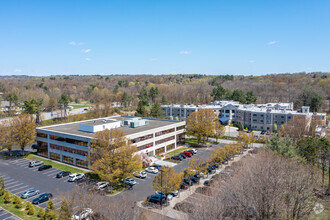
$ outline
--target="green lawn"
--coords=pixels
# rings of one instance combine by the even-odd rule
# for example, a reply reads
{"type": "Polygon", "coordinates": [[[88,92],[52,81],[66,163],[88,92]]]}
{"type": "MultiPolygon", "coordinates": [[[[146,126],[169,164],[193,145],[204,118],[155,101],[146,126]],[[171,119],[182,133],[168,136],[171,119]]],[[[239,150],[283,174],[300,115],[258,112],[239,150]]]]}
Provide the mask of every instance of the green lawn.
{"type": "Polygon", "coordinates": [[[179,148],[175,150],[165,154],[169,155],[171,157],[178,154],[183,151],[185,151],[193,148],[184,147],[180,147],[182,148],[179,148]]]}
{"type": "Polygon", "coordinates": [[[85,103],[87,104],[72,104],[68,105],[73,107],[73,109],[83,108],[92,106],[91,105],[90,103],[85,103]]]}
{"type": "Polygon", "coordinates": [[[46,159],[38,157],[32,154],[28,154],[25,158],[31,160],[39,160],[43,161],[45,165],[52,165],[52,167],[65,171],[70,171],[72,173],[87,173],[87,172],[78,168],[71,167],[66,165],[55,162],[51,160],[46,159]]]}
{"type": "MultiPolygon", "coordinates": [[[[198,144],[197,139],[195,138],[185,138],[185,143],[192,144],[198,144]]],[[[205,142],[201,141],[200,144],[201,145],[205,142]]]]}
{"type": "MultiPolygon", "coordinates": [[[[35,211],[34,214],[35,215],[29,216],[31,215],[27,215],[28,210],[25,210],[26,204],[27,206],[27,201],[26,201],[22,199],[22,208],[19,209],[15,208],[15,204],[11,203],[13,202],[6,204],[4,202],[4,195],[0,197],[0,206],[4,209],[8,211],[25,220],[38,220],[39,218],[37,215],[40,208],[36,206],[34,206],[35,211]]],[[[11,200],[12,202],[14,198],[13,198],[14,196],[11,194],[12,199],[11,200]]]]}

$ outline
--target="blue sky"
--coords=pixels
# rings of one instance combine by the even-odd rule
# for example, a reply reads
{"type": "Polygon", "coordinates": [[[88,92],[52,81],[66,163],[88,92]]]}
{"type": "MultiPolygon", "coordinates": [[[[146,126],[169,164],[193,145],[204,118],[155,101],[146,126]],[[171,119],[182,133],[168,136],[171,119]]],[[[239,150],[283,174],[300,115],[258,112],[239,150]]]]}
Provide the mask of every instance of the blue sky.
{"type": "Polygon", "coordinates": [[[259,75],[263,74],[306,71],[330,71],[330,0],[216,0],[194,1],[148,0],[92,1],[82,0],[78,1],[68,0],[27,1],[1,0],[0,7],[0,75],[22,74],[28,75],[75,74],[173,74],[182,73],[259,75]]]}

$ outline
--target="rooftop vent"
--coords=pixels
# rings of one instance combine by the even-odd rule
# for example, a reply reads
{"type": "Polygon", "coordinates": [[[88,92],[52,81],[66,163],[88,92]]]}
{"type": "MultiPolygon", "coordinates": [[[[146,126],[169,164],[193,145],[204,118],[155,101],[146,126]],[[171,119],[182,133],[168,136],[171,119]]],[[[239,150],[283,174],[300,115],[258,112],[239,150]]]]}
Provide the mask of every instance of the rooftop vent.
{"type": "Polygon", "coordinates": [[[81,122],[79,125],[79,131],[90,132],[88,133],[93,133],[107,129],[111,130],[112,129],[121,127],[122,123],[121,125],[122,122],[115,119],[97,119],[99,120],[87,121],[81,122]]]}
{"type": "Polygon", "coordinates": [[[144,126],[149,124],[149,121],[148,120],[137,117],[133,118],[131,118],[124,121],[124,125],[128,125],[130,128],[134,128],[144,126]]]}

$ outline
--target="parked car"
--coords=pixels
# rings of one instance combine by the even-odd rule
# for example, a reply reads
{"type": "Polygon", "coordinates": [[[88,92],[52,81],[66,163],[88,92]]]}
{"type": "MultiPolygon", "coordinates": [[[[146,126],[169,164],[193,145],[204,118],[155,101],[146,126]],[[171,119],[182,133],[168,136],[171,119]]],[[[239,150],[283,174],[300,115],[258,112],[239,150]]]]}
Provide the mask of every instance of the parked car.
{"type": "Polygon", "coordinates": [[[71,182],[72,182],[82,179],[85,175],[82,173],[74,173],[70,175],[69,176],[68,181],[71,182]]]}
{"type": "Polygon", "coordinates": [[[76,213],[77,214],[72,215],[71,219],[74,220],[80,220],[85,219],[93,214],[93,210],[89,208],[86,208],[81,211],[76,213]]]}
{"type": "Polygon", "coordinates": [[[68,171],[63,171],[59,172],[57,175],[56,173],[56,178],[60,178],[68,176],[72,173],[68,171]]]}
{"type": "Polygon", "coordinates": [[[40,192],[40,191],[36,189],[30,189],[32,190],[27,190],[20,194],[20,196],[22,199],[26,199],[30,197],[34,196],[41,193],[40,192]]]}
{"type": "Polygon", "coordinates": [[[182,154],[188,157],[191,157],[192,155],[192,153],[187,151],[182,152],[179,154],[182,154]]]}
{"type": "Polygon", "coordinates": [[[52,168],[52,166],[50,165],[43,165],[37,169],[39,170],[37,171],[41,171],[52,168]]]}
{"type": "Polygon", "coordinates": [[[153,167],[148,167],[146,170],[146,171],[151,173],[156,174],[159,172],[157,168],[153,167]]]}
{"type": "Polygon", "coordinates": [[[148,201],[154,203],[158,204],[162,204],[166,203],[166,199],[165,195],[161,194],[155,194],[157,195],[150,196],[148,197],[148,201]]]}
{"type": "Polygon", "coordinates": [[[204,181],[203,185],[204,184],[206,186],[211,186],[213,183],[214,182],[213,179],[208,180],[204,181]]]}
{"type": "Polygon", "coordinates": [[[270,131],[268,129],[265,134],[268,135],[270,135],[270,131]]]}
{"type": "Polygon", "coordinates": [[[173,160],[177,160],[182,161],[183,159],[184,158],[179,155],[174,155],[176,156],[172,156],[171,159],[173,160]]]}
{"type": "Polygon", "coordinates": [[[135,177],[143,179],[147,177],[147,173],[145,171],[141,171],[141,172],[134,173],[134,175],[135,177]]]}
{"type": "Polygon", "coordinates": [[[33,167],[42,165],[45,163],[43,161],[35,160],[34,161],[30,161],[29,163],[29,167],[33,167]]]}
{"type": "Polygon", "coordinates": [[[180,189],[188,189],[189,187],[189,185],[187,183],[183,182],[182,182],[180,186],[180,189]]]}
{"type": "Polygon", "coordinates": [[[175,197],[179,194],[179,190],[177,190],[170,193],[171,194],[175,197]]]}
{"type": "Polygon", "coordinates": [[[197,150],[195,149],[190,149],[186,151],[193,153],[191,154],[196,154],[197,152],[197,150]]]}
{"type": "MultiPolygon", "coordinates": [[[[168,201],[172,200],[174,196],[172,195],[174,194],[169,193],[169,195],[168,193],[166,197],[168,201]]],[[[158,191],[154,192],[157,194],[155,195],[160,194],[161,194],[165,196],[165,194],[158,191]]]]}
{"type": "Polygon", "coordinates": [[[53,196],[51,193],[45,193],[41,195],[32,201],[32,204],[39,204],[43,202],[45,202],[51,199],[53,196]]]}
{"type": "Polygon", "coordinates": [[[186,159],[187,157],[187,156],[183,154],[179,154],[177,155],[183,158],[181,159],[186,159]]]}
{"type": "Polygon", "coordinates": [[[265,129],[264,131],[263,129],[260,134],[263,135],[266,133],[265,129]]]}
{"type": "Polygon", "coordinates": [[[136,183],[137,182],[133,179],[131,178],[127,178],[124,180],[122,180],[120,181],[127,185],[135,185],[136,183]]]}
{"type": "Polygon", "coordinates": [[[193,185],[193,181],[185,178],[183,181],[184,182],[189,186],[192,186],[193,185]]]}
{"type": "Polygon", "coordinates": [[[160,170],[162,166],[160,165],[153,165],[150,167],[154,167],[159,170],[160,170]]]}
{"type": "Polygon", "coordinates": [[[247,133],[251,133],[252,131],[252,129],[248,129],[247,133]]]}
{"type": "Polygon", "coordinates": [[[198,175],[194,175],[191,179],[191,180],[193,183],[197,183],[199,180],[199,179],[198,175]]]}
{"type": "Polygon", "coordinates": [[[105,188],[109,186],[110,184],[107,182],[98,182],[96,185],[96,189],[100,190],[105,188]]]}

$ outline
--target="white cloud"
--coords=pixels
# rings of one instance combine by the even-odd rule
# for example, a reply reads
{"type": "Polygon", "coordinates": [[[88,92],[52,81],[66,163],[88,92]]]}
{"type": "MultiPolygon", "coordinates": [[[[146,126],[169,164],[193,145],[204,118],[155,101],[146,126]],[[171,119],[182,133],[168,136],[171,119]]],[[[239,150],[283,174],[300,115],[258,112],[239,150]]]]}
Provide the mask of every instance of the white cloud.
{"type": "Polygon", "coordinates": [[[273,45],[278,43],[278,41],[271,41],[267,43],[269,45],[273,45]]]}
{"type": "Polygon", "coordinates": [[[152,62],[157,61],[157,58],[151,58],[150,61],[152,62]]]}
{"type": "Polygon", "coordinates": [[[255,63],[255,60],[249,60],[249,63],[255,63]]]}
{"type": "Polygon", "coordinates": [[[92,51],[91,49],[84,49],[80,51],[83,53],[88,53],[92,51]]]}
{"type": "Polygon", "coordinates": [[[191,53],[191,51],[180,51],[180,54],[182,54],[186,55],[191,53]]]}
{"type": "Polygon", "coordinates": [[[91,61],[91,58],[85,58],[85,61],[91,61]]]}
{"type": "Polygon", "coordinates": [[[22,70],[20,69],[15,69],[14,72],[17,73],[22,72],[22,70]]]}
{"type": "Polygon", "coordinates": [[[84,45],[84,42],[78,42],[72,41],[67,44],[74,46],[79,46],[84,45]]]}

